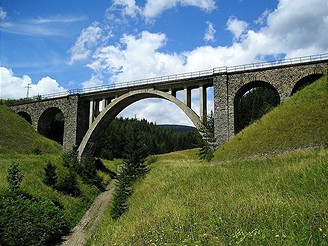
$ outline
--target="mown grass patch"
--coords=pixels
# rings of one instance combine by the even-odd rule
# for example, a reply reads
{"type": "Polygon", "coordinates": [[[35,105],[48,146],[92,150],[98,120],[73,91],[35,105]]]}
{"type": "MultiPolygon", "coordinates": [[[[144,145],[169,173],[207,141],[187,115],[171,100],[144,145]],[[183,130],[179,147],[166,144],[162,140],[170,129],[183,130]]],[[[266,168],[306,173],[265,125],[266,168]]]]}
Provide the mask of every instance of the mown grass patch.
{"type": "Polygon", "coordinates": [[[328,243],[328,202],[326,198],[328,194],[328,175],[328,150],[320,149],[264,159],[241,161],[230,163],[218,163],[206,164],[195,159],[186,160],[173,154],[161,156],[157,163],[153,164],[151,170],[144,179],[134,186],[134,192],[129,201],[129,211],[117,221],[111,220],[108,212],[101,225],[88,243],[88,245],[148,245],[152,243],[159,245],[207,245],[234,244],[238,243],[256,245],[280,244],[295,245],[328,243]]]}

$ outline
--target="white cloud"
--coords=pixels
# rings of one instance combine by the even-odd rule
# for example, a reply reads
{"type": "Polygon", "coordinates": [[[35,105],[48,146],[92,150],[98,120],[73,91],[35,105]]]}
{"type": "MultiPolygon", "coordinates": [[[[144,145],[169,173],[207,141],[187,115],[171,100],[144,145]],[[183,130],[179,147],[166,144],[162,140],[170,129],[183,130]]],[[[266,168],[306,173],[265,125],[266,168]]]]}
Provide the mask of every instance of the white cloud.
{"type": "Polygon", "coordinates": [[[27,88],[28,84],[31,88],[29,88],[29,96],[43,95],[66,91],[64,88],[59,85],[57,81],[47,76],[43,78],[39,81],[37,83],[33,83],[30,77],[24,74],[21,78],[14,75],[13,71],[4,67],[0,67],[0,78],[1,76],[0,85],[0,99],[12,99],[25,98],[27,95],[27,88]]]}
{"type": "Polygon", "coordinates": [[[268,10],[265,10],[259,18],[258,16],[258,19],[254,21],[255,24],[260,25],[265,24],[267,17],[270,13],[272,11],[268,10]]]}
{"type": "Polygon", "coordinates": [[[121,6],[122,6],[122,10],[121,8],[122,14],[124,16],[129,16],[136,17],[136,15],[140,13],[141,9],[136,5],[136,1],[134,0],[114,0],[113,2],[112,9],[118,8],[121,6]]]}
{"type": "Polygon", "coordinates": [[[119,10],[121,11],[122,16],[128,16],[135,17],[139,14],[147,19],[155,18],[165,11],[178,5],[185,6],[191,6],[199,8],[204,11],[211,11],[216,8],[215,4],[215,0],[147,0],[144,7],[138,6],[135,0],[115,0],[111,6],[107,11],[107,18],[113,19],[113,15],[110,13],[119,10]]]}
{"type": "Polygon", "coordinates": [[[214,27],[213,23],[212,23],[208,21],[207,24],[208,25],[206,30],[205,32],[204,39],[207,43],[209,41],[213,42],[215,41],[215,37],[214,36],[216,32],[215,28],[214,27]]]}
{"type": "Polygon", "coordinates": [[[91,68],[96,72],[103,71],[112,75],[112,82],[120,82],[158,76],[166,74],[178,73],[183,70],[183,62],[182,57],[175,54],[167,54],[159,51],[159,49],[165,46],[166,38],[166,34],[156,33],[152,33],[145,31],[136,36],[130,35],[124,35],[121,39],[120,43],[116,46],[106,46],[97,50],[93,56],[94,61],[88,65],[91,68]]]}
{"type": "Polygon", "coordinates": [[[233,34],[234,38],[235,39],[239,39],[243,33],[244,34],[246,32],[248,25],[249,24],[243,21],[238,20],[236,17],[232,16],[228,19],[227,24],[227,30],[228,30],[233,34]]]}
{"type": "Polygon", "coordinates": [[[98,43],[100,39],[102,36],[102,30],[99,26],[99,23],[95,22],[90,26],[82,30],[81,34],[80,35],[74,45],[69,51],[71,55],[70,59],[69,64],[72,64],[78,61],[85,60],[88,58],[91,53],[91,49],[95,47],[98,43]]]}
{"type": "Polygon", "coordinates": [[[2,9],[4,8],[0,7],[0,20],[2,21],[6,19],[7,13],[2,9]]]}
{"type": "Polygon", "coordinates": [[[150,122],[155,122],[158,124],[172,124],[172,122],[175,124],[187,125],[194,126],[190,119],[189,119],[179,107],[174,104],[163,99],[157,99],[151,98],[153,99],[144,99],[133,104],[129,106],[121,112],[118,116],[125,118],[131,118],[135,117],[139,119],[146,119],[150,122]]]}

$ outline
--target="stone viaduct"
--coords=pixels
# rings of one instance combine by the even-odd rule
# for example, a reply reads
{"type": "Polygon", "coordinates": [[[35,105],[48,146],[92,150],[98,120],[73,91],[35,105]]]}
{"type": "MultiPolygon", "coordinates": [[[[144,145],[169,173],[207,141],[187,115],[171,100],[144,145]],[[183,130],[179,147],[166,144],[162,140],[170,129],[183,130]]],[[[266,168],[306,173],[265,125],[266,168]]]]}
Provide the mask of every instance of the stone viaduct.
{"type": "Polygon", "coordinates": [[[73,145],[79,146],[79,155],[81,156],[85,153],[94,153],[97,147],[97,143],[107,125],[124,109],[131,104],[144,98],[161,98],[177,105],[190,119],[197,128],[201,127],[202,117],[207,114],[207,87],[214,87],[214,109],[215,135],[219,145],[233,137],[235,133],[235,114],[237,110],[237,103],[246,92],[256,87],[268,87],[275,91],[280,98],[280,102],[284,101],[303,85],[312,82],[328,72],[328,54],[298,58],[230,67],[222,67],[209,70],[173,75],[142,80],[113,85],[71,91],[44,96],[28,103],[11,106],[14,111],[28,120],[37,131],[46,136],[50,134],[49,130],[55,115],[59,112],[63,112],[64,120],[63,151],[71,150],[73,145]],[[199,91],[199,116],[191,108],[191,92],[194,88],[199,91]],[[176,98],[177,91],[183,91],[184,98],[182,102],[176,98]]]}

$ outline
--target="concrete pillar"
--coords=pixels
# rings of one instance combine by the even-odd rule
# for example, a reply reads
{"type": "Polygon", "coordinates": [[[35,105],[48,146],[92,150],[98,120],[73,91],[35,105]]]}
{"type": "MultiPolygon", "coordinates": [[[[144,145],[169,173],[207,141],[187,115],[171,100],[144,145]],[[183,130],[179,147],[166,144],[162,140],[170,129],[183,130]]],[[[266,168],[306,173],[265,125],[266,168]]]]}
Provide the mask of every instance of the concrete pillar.
{"type": "Polygon", "coordinates": [[[173,96],[176,97],[177,90],[175,89],[169,88],[169,92],[168,93],[173,96]]]}
{"type": "Polygon", "coordinates": [[[100,100],[94,100],[94,118],[96,118],[99,114],[100,110],[99,112],[100,100]]]}
{"type": "Polygon", "coordinates": [[[103,98],[101,102],[100,111],[100,112],[103,111],[106,106],[106,98],[103,98]]]}
{"type": "Polygon", "coordinates": [[[94,102],[92,98],[90,101],[89,119],[89,128],[93,122],[94,116],[94,102]]]}
{"type": "Polygon", "coordinates": [[[204,87],[202,83],[200,83],[199,88],[199,97],[200,113],[200,117],[202,121],[205,118],[203,117],[207,117],[207,94],[206,87],[204,87]]]}
{"type": "Polygon", "coordinates": [[[191,107],[191,89],[186,86],[184,88],[184,102],[190,109],[191,107]]]}

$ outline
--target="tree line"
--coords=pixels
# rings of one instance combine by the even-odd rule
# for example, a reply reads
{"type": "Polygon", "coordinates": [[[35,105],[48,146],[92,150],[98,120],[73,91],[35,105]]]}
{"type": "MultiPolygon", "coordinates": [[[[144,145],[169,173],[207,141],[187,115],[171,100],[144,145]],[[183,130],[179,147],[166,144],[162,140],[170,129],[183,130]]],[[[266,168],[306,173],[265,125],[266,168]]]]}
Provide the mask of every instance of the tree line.
{"type": "Polygon", "coordinates": [[[143,120],[131,119],[116,118],[107,127],[101,140],[100,148],[96,154],[102,158],[108,159],[110,160],[114,158],[124,158],[122,149],[123,151],[130,138],[131,131],[128,129],[137,128],[138,130],[139,137],[142,138],[146,148],[147,155],[152,155],[166,153],[180,150],[189,149],[201,146],[202,142],[201,136],[196,129],[192,131],[180,132],[173,131],[172,129],[166,129],[144,119],[143,120]]]}

